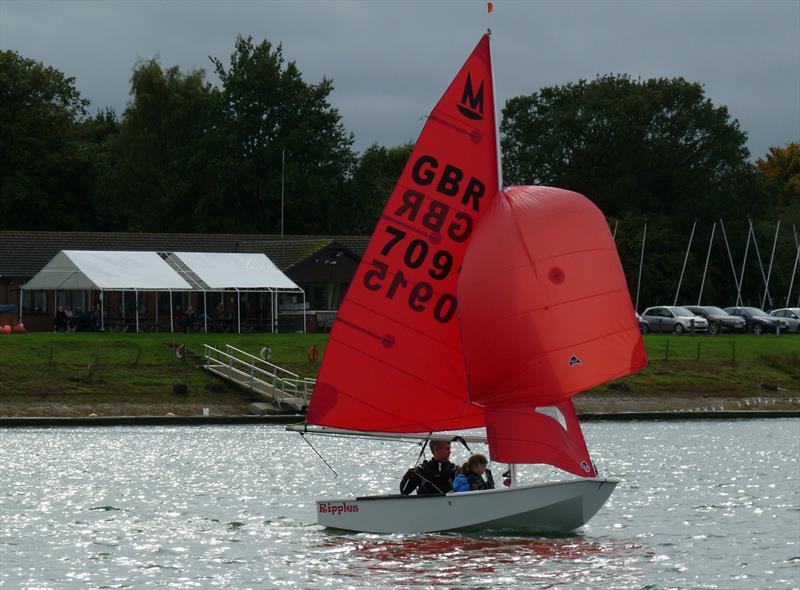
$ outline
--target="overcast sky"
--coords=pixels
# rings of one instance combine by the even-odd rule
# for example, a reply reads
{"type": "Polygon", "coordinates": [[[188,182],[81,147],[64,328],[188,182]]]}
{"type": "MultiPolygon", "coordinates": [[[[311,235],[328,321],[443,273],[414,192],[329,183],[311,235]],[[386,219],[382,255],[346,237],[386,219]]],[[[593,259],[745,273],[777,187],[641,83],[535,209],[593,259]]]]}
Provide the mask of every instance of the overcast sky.
{"type": "Polygon", "coordinates": [[[337,1],[295,2],[192,0],[155,2],[106,0],[74,1],[0,0],[0,47],[46,63],[75,78],[78,89],[95,109],[112,106],[121,114],[129,98],[130,73],[137,60],[159,56],[162,65],[206,69],[212,82],[210,55],[228,60],[237,34],[283,44],[285,57],[296,62],[306,81],[315,82],[326,76],[335,82],[331,102],[341,112],[345,127],[354,134],[359,151],[375,142],[388,146],[415,140],[421,126],[421,117],[428,113],[488,25],[492,28],[496,91],[500,105],[510,97],[534,92],[543,87],[609,73],[624,73],[640,78],[681,76],[702,83],[714,104],[727,106],[749,136],[749,147],[754,158],[765,154],[769,147],[800,140],[800,0],[721,1],[495,1],[492,16],[487,15],[485,2],[337,1]]]}

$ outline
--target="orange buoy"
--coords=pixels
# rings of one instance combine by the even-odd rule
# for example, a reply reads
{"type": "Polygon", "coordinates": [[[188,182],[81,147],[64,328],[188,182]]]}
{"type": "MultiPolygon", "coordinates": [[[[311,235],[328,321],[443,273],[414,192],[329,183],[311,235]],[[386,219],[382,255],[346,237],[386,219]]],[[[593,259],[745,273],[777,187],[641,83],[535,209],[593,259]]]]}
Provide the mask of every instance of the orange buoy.
{"type": "Polygon", "coordinates": [[[27,331],[26,330],[23,323],[18,323],[20,324],[15,325],[13,329],[14,334],[15,333],[24,333],[27,331]]]}

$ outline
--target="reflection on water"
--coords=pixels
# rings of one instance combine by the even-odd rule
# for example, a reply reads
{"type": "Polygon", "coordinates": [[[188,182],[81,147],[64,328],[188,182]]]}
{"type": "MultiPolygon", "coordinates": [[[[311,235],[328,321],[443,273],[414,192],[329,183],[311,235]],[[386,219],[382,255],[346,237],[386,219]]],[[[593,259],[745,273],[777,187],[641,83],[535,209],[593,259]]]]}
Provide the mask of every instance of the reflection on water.
{"type": "MultiPolygon", "coordinates": [[[[800,419],[701,423],[598,423],[587,426],[587,440],[603,472],[623,480],[607,504],[579,534],[556,537],[491,535],[367,535],[327,531],[315,525],[315,498],[395,492],[400,473],[416,458],[418,447],[378,441],[326,439],[314,444],[341,474],[337,480],[297,436],[265,426],[30,429],[0,431],[0,587],[4,589],[138,588],[446,588],[781,589],[800,588],[800,490],[798,468],[800,419]]],[[[523,481],[553,472],[529,466],[521,471],[523,481]]],[[[467,452],[457,448],[456,461],[467,452]]]]}
{"type": "Polygon", "coordinates": [[[581,535],[533,538],[464,536],[445,534],[406,538],[373,538],[356,535],[332,537],[315,546],[315,550],[337,552],[342,556],[342,575],[358,579],[363,568],[370,575],[391,576],[398,585],[419,585],[452,586],[456,579],[462,583],[471,581],[489,586],[508,585],[506,578],[513,576],[513,584],[534,588],[539,583],[551,588],[558,577],[560,584],[585,580],[588,571],[594,570],[597,577],[619,577],[625,569],[626,554],[641,549],[636,544],[616,546],[612,541],[591,539],[581,535]]]}

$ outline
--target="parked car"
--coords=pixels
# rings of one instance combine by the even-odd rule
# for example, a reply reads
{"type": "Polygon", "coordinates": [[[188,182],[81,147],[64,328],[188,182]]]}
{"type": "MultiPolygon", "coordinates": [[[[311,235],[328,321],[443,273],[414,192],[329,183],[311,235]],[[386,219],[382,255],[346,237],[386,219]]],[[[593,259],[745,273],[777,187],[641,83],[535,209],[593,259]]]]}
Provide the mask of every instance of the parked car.
{"type": "Polygon", "coordinates": [[[637,312],[635,312],[635,316],[638,322],[640,331],[643,334],[648,332],[648,327],[647,323],[643,320],[642,316],[637,312]]]}
{"type": "Polygon", "coordinates": [[[762,310],[754,307],[729,307],[724,310],[731,314],[744,318],[747,323],[747,329],[754,334],[758,335],[764,332],[770,332],[777,333],[778,330],[785,331],[789,324],[781,318],[771,316],[762,310]]]}
{"type": "Polygon", "coordinates": [[[800,333],[800,307],[793,308],[784,308],[771,311],[769,315],[780,318],[783,321],[788,322],[787,332],[800,333]]]}
{"type": "Polygon", "coordinates": [[[706,319],[709,323],[708,329],[709,333],[713,335],[722,331],[743,332],[746,330],[747,324],[744,318],[730,314],[718,307],[714,306],[684,306],[691,312],[706,319]]]}
{"type": "Polygon", "coordinates": [[[706,319],[694,314],[684,307],[676,306],[658,306],[648,308],[643,312],[642,317],[647,325],[647,331],[654,332],[670,332],[679,335],[687,331],[703,332],[707,332],[709,325],[706,319]]]}

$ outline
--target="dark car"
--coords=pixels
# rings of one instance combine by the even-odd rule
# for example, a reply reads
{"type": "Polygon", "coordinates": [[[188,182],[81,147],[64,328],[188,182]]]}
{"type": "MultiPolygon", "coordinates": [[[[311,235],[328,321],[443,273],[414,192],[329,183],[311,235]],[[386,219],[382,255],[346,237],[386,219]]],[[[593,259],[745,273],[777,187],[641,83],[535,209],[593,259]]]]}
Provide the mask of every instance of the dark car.
{"type": "Polygon", "coordinates": [[[789,324],[779,318],[771,316],[759,308],[749,307],[729,307],[724,310],[731,314],[745,319],[747,324],[747,329],[754,334],[758,335],[764,332],[778,333],[780,331],[785,331],[789,324]]]}
{"type": "Polygon", "coordinates": [[[727,313],[725,310],[715,306],[683,306],[696,315],[703,317],[709,322],[709,333],[713,335],[722,331],[739,332],[743,332],[747,329],[747,324],[745,319],[741,317],[727,313]]]}

